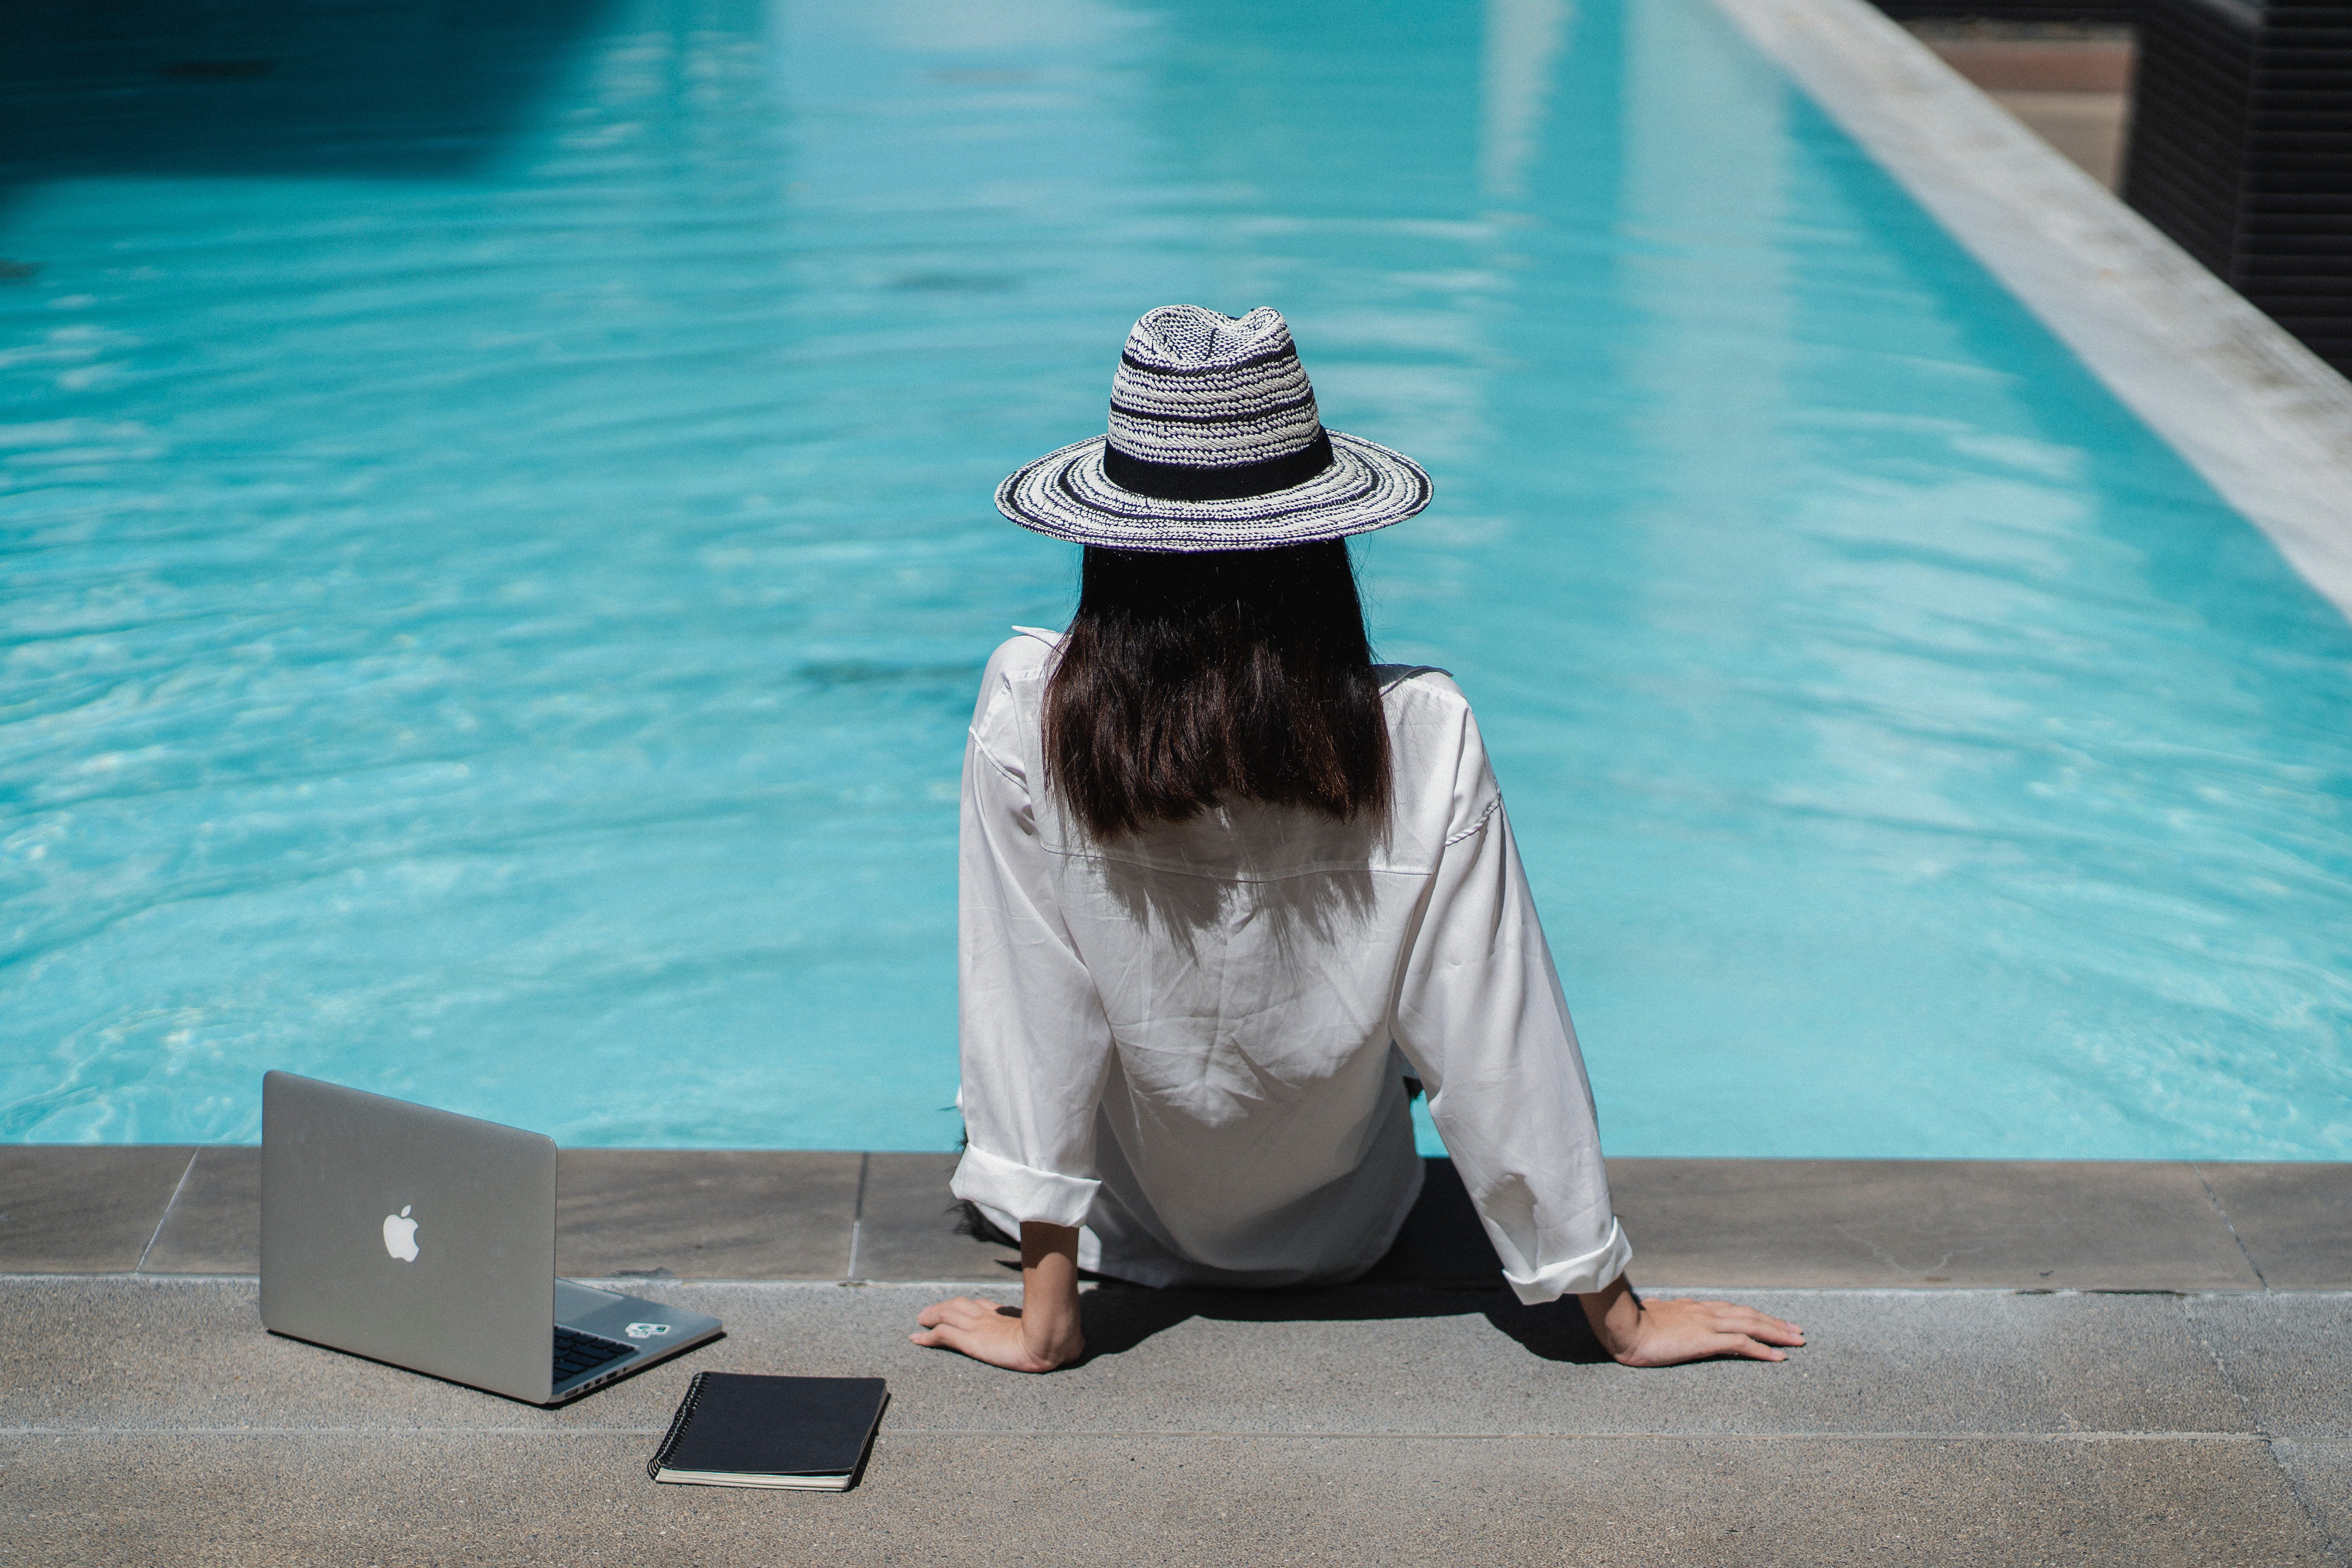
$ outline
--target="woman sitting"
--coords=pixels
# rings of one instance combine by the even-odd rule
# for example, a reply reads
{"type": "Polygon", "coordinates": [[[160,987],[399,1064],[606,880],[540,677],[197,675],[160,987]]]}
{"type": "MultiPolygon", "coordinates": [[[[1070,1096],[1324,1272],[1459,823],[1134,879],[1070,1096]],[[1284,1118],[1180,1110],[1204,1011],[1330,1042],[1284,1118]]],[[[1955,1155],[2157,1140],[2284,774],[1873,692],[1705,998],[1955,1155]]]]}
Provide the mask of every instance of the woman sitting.
{"type": "Polygon", "coordinates": [[[1428,502],[1428,478],[1399,453],[1323,428],[1283,318],[1265,308],[1234,320],[1195,307],[1167,307],[1137,322],[1114,380],[1109,435],[1051,453],[1005,481],[997,503],[1016,522],[1087,546],[1080,605],[1066,633],[1023,630],[990,660],[971,729],[962,783],[960,952],[962,1110],[970,1140],[952,1189],[1022,1244],[1022,1307],[962,1298],[928,1308],[914,1340],[1019,1371],[1047,1372],[1080,1356],[1079,1270],[1151,1286],[1282,1288],[1342,1283],[1370,1268],[1396,1237],[1422,1184],[1406,1080],[1417,1080],[1513,1289],[1528,1304],[1575,1294],[1605,1351],[1630,1365],[1734,1355],[1778,1361],[1801,1331],[1758,1310],[1717,1302],[1642,1300],[1630,1288],[1580,1052],[1470,704],[1443,671],[1372,663],[1344,536],[1407,519],[1428,502]]]}

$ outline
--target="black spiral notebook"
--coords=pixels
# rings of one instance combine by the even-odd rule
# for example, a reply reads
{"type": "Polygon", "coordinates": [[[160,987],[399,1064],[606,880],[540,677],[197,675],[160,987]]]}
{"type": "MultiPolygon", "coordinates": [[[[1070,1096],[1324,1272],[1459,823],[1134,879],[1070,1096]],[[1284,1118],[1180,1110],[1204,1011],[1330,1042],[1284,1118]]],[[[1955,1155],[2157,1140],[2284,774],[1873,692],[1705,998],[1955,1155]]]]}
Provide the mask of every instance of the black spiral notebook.
{"type": "Polygon", "coordinates": [[[884,1379],[792,1377],[706,1372],[696,1373],[659,1447],[646,1467],[651,1479],[660,1482],[796,1489],[846,1490],[862,1465],[888,1398],[884,1379]]]}

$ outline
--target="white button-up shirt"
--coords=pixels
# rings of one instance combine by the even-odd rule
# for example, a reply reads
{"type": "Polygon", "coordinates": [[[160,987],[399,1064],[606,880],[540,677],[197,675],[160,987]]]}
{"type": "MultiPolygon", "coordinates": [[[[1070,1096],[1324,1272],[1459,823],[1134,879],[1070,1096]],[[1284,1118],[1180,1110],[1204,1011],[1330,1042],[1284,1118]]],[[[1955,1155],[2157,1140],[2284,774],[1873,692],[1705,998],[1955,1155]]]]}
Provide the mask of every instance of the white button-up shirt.
{"type": "Polygon", "coordinates": [[[1143,1284],[1274,1286],[1343,1281],[1371,1267],[1392,1242],[1422,1184],[1402,1076],[1412,1071],[1516,1292],[1530,1304],[1602,1288],[1624,1270],[1631,1249],[1613,1217],[1586,1073],[1494,776],[1468,703],[1442,670],[1381,667],[1392,757],[1393,808],[1386,824],[1341,823],[1302,810],[1244,802],[1106,843],[1094,842],[1044,785],[1040,713],[1057,634],[1021,628],[990,660],[971,725],[963,773],[960,879],[961,1103],[970,1141],[951,1187],[1010,1232],[1025,1220],[1081,1226],[1081,1266],[1143,1284]]]}

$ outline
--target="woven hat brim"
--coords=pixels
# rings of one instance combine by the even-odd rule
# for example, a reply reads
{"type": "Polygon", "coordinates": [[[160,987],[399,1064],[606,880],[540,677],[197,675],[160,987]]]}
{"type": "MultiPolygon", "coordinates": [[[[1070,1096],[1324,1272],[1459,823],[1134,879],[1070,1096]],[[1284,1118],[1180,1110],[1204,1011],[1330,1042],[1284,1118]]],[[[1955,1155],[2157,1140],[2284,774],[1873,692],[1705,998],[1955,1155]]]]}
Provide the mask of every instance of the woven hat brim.
{"type": "Polygon", "coordinates": [[[1106,437],[1095,437],[1045,455],[1007,478],[996,490],[996,505],[1010,521],[1060,540],[1124,550],[1185,552],[1257,549],[1330,540],[1389,526],[1416,514],[1429,503],[1433,489],[1427,474],[1411,459],[1376,443],[1328,431],[1334,461],[1324,472],[1299,485],[1257,496],[1213,500],[1175,500],[1146,496],[1113,484],[1102,472],[1106,437]]]}

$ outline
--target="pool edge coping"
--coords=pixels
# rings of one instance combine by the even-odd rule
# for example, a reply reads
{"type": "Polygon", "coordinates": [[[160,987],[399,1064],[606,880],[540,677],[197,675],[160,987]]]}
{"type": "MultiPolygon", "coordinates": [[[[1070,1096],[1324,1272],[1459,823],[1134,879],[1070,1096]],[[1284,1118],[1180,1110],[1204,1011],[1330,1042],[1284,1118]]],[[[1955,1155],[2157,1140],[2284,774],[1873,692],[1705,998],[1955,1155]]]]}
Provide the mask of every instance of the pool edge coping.
{"type": "MultiPolygon", "coordinates": [[[[1769,1289],[2004,1289],[2085,1293],[2295,1293],[2352,1290],[2352,1163],[2299,1162],[1619,1159],[1609,1162],[1612,1193],[1636,1242],[1636,1276],[1651,1287],[1769,1289]]],[[[658,1284],[754,1280],[811,1284],[1012,1281],[1011,1253],[958,1232],[947,1186],[953,1154],[821,1152],[866,1172],[855,1201],[835,1170],[812,1168],[807,1151],[564,1150],[572,1182],[559,1208],[558,1268],[569,1277],[658,1284]],[[851,1237],[862,1226],[869,1250],[854,1253],[851,1237]]],[[[0,1188],[15,1188],[0,1223],[0,1275],[172,1279],[250,1277],[258,1264],[259,1149],[246,1146],[15,1145],[0,1149],[0,1188]]],[[[1433,1160],[1431,1181],[1391,1257],[1359,1286],[1391,1289],[1494,1288],[1496,1266],[1459,1180],[1433,1160]]]]}
{"type": "Polygon", "coordinates": [[[1716,6],[2233,508],[2268,536],[2300,576],[2352,619],[2352,384],[2116,195],[2047,144],[1866,0],[1712,0],[1716,6]]]}

